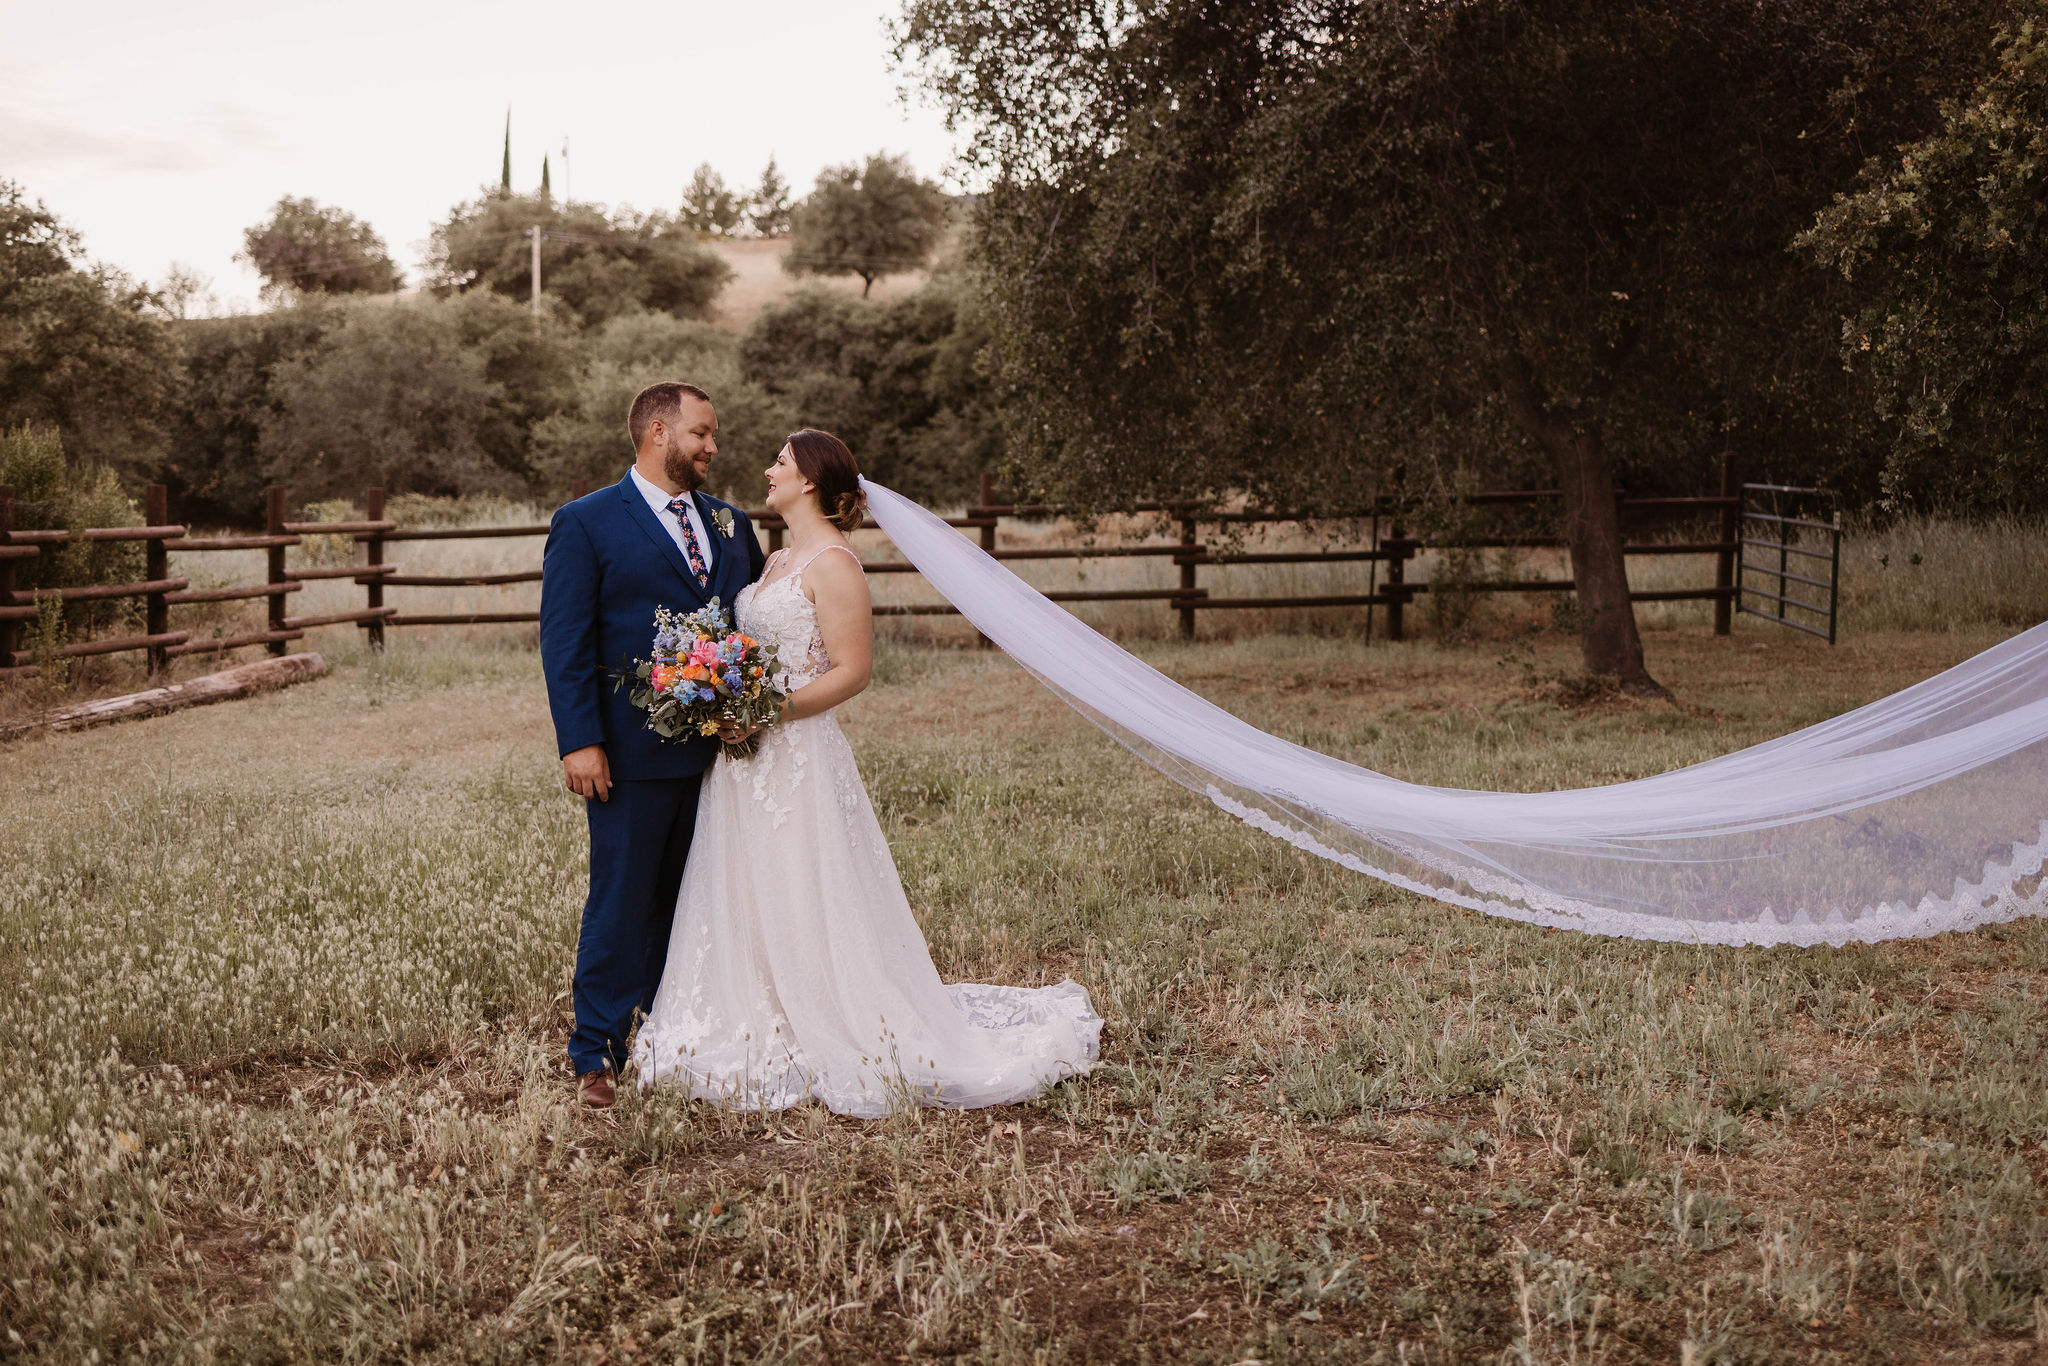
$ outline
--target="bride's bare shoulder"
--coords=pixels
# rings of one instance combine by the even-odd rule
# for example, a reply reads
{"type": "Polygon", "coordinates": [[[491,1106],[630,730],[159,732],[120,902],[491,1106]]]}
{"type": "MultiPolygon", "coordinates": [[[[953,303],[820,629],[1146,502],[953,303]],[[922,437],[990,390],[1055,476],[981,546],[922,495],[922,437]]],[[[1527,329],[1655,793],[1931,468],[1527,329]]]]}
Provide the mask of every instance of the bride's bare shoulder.
{"type": "Polygon", "coordinates": [[[804,566],[804,589],[813,601],[819,601],[821,596],[844,599],[856,596],[864,600],[867,595],[864,569],[857,554],[849,544],[836,543],[815,554],[804,566]]]}

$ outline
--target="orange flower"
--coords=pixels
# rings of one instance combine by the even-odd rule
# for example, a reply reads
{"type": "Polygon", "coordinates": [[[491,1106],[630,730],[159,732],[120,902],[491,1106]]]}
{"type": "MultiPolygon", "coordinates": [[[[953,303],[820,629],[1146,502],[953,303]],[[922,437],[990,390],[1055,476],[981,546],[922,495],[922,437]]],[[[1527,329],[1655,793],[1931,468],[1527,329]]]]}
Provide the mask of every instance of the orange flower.
{"type": "Polygon", "coordinates": [[[691,681],[708,681],[711,677],[711,671],[706,667],[693,663],[683,667],[681,674],[683,679],[691,681]]]}

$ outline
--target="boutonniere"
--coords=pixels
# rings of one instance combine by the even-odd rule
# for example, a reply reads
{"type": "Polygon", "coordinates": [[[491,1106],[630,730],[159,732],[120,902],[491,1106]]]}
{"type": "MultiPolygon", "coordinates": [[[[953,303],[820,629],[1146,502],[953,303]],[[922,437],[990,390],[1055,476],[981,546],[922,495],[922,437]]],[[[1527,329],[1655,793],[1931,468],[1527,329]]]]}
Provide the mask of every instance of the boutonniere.
{"type": "Polygon", "coordinates": [[[734,519],[731,510],[725,507],[720,507],[713,512],[712,519],[717,528],[724,537],[728,539],[732,538],[734,534],[734,519]]]}

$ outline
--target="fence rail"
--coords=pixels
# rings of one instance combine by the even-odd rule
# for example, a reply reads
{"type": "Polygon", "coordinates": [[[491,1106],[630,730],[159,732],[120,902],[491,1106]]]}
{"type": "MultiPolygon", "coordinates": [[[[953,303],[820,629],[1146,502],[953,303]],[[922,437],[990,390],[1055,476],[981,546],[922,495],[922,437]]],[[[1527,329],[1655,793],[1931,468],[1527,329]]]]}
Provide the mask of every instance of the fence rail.
{"type": "MultiPolygon", "coordinates": [[[[365,490],[363,518],[325,522],[287,520],[285,488],[268,489],[263,535],[194,536],[168,519],[166,488],[155,484],[146,491],[145,526],[74,531],[14,530],[12,490],[0,486],[0,677],[31,675],[35,667],[21,655],[22,624],[37,617],[39,601],[144,599],[144,634],[64,645],[64,657],[146,650],[152,674],[175,658],[259,645],[278,655],[314,627],[351,624],[363,629],[372,648],[382,648],[390,628],[538,622],[538,612],[406,612],[385,602],[385,589],[494,587],[540,581],[540,569],[493,573],[406,574],[388,560],[391,546],[399,543],[546,536],[546,524],[461,528],[407,528],[385,517],[384,490],[365,490]],[[147,577],[132,583],[16,590],[16,568],[67,541],[144,541],[147,577]],[[260,583],[194,589],[168,571],[168,555],[178,553],[265,551],[267,574],[260,583]],[[199,639],[169,626],[170,607],[258,599],[266,601],[264,629],[199,639]],[[308,582],[351,581],[365,590],[361,609],[291,615],[286,605],[308,582]],[[361,547],[361,561],[333,567],[290,567],[286,553],[310,536],[342,537],[361,547]]],[[[1391,502],[1358,514],[1316,520],[1367,522],[1369,547],[1295,551],[1243,551],[1206,544],[1202,529],[1300,523],[1302,518],[1269,512],[1212,510],[1176,503],[1141,504],[1134,511],[1163,516],[1178,535],[1171,541],[1133,545],[1043,547],[999,545],[998,530],[1005,523],[1065,516],[1067,509],[1045,504],[998,503],[985,475],[976,502],[947,524],[976,535],[983,550],[1002,562],[1162,559],[1179,569],[1176,587],[1050,591],[1050,600],[1067,603],[1145,602],[1162,604],[1177,615],[1180,634],[1192,638],[1199,612],[1336,607],[1366,608],[1369,633],[1374,608],[1384,609],[1384,631],[1392,640],[1404,638],[1406,609],[1422,594],[1452,586],[1411,581],[1408,568],[1424,550],[1452,548],[1406,535],[1391,502]],[[1198,579],[1204,567],[1343,563],[1367,568],[1366,591],[1274,596],[1217,596],[1198,579]]],[[[1839,536],[1836,524],[1752,513],[1743,496],[1775,486],[1737,485],[1732,461],[1724,461],[1718,496],[1620,498],[1620,511],[1636,520],[1717,519],[1716,540],[1631,540],[1622,546],[1625,556],[1712,555],[1716,561],[1715,583],[1694,588],[1631,591],[1631,601],[1712,600],[1717,634],[1727,634],[1742,595],[1773,596],[1743,584],[1744,546],[1763,547],[1782,558],[1772,575],[1782,595],[1791,583],[1822,584],[1789,569],[1782,556],[1816,554],[1793,543],[1791,527],[1817,527],[1839,536]],[[1776,540],[1745,534],[1749,521],[1780,526],[1776,540]]],[[[1476,593],[1563,593],[1575,589],[1570,579],[1458,582],[1456,591],[1476,593]]],[[[1555,490],[1504,490],[1470,494],[1465,501],[1475,507],[1539,506],[1561,497],[1555,490]]],[[[1537,548],[1563,545],[1553,536],[1492,536],[1458,540],[1457,548],[1537,548]]],[[[878,603],[878,615],[914,617],[954,614],[946,603],[878,603]]],[[[781,517],[763,508],[749,513],[773,550],[781,547],[787,531],[781,517]]],[[[1771,617],[1833,639],[1832,614],[1825,634],[1784,615],[1811,604],[1785,596],[1771,617]]],[[[873,574],[915,573],[907,562],[876,561],[865,566],[873,574]]],[[[1838,576],[1838,540],[1830,578],[1838,576]]]]}

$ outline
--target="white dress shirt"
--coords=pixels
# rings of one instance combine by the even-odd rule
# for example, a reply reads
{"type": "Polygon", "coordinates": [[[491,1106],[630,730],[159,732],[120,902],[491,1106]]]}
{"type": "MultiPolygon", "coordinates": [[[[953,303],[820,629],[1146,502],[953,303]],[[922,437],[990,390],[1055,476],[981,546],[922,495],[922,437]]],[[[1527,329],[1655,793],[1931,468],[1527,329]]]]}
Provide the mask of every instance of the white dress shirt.
{"type": "MultiPolygon", "coordinates": [[[[641,475],[636,467],[628,470],[632,481],[687,562],[688,553],[679,523],[667,507],[673,497],[641,475]]],[[[699,545],[708,572],[716,565],[717,548],[704,522],[694,496],[685,492],[685,510],[699,545]]]]}

